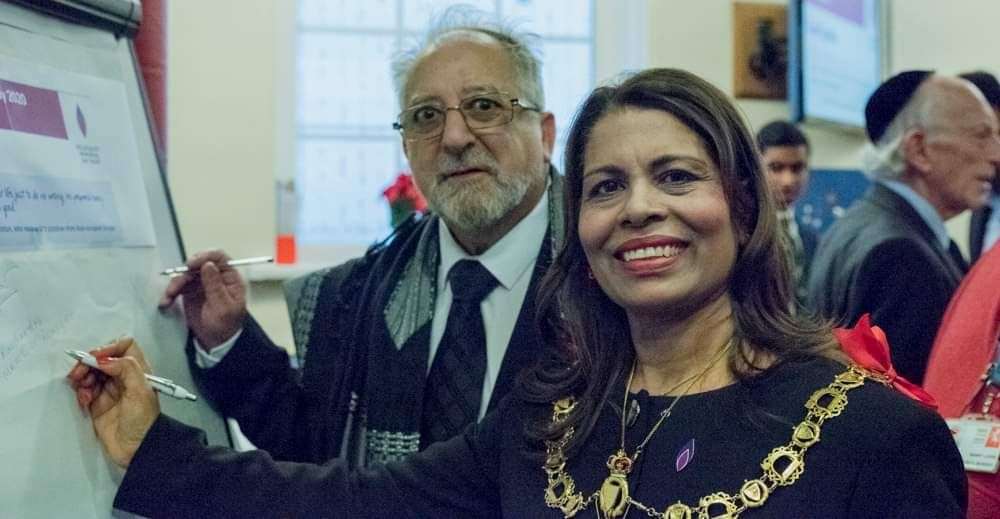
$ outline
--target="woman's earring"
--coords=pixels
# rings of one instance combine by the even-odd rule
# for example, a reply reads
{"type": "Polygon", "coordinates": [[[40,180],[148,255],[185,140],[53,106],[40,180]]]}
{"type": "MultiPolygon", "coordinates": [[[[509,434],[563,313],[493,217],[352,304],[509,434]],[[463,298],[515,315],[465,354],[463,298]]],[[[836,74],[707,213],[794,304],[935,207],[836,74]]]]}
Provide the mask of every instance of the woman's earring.
{"type": "Polygon", "coordinates": [[[586,266],[586,270],[587,278],[590,280],[595,280],[594,274],[589,265],[586,266]]]}

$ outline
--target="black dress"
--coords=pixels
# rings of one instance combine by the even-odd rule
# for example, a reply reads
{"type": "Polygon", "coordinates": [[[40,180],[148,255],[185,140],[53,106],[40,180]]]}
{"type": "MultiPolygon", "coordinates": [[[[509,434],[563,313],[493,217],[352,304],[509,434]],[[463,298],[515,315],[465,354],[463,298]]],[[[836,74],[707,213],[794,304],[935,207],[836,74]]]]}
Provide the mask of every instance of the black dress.
{"type": "MultiPolygon", "coordinates": [[[[200,432],[162,416],[157,420],[129,468],[116,498],[116,507],[151,517],[536,517],[562,517],[562,513],[545,505],[546,476],[540,459],[527,455],[522,433],[525,420],[550,417],[552,406],[532,406],[510,398],[476,428],[453,440],[435,445],[402,463],[350,474],[339,461],[320,466],[275,462],[263,452],[239,453],[202,446],[200,432]]],[[[958,518],[964,515],[966,492],[963,466],[946,424],[936,413],[871,380],[850,392],[844,413],[825,422],[819,442],[807,450],[804,473],[790,486],[777,488],[762,507],[745,511],[741,518],[785,517],[834,518],[843,517],[958,518]]],[[[684,397],[652,438],[628,479],[634,499],[659,511],[678,501],[694,506],[702,496],[721,491],[734,495],[745,481],[762,476],[761,462],[774,447],[788,443],[794,426],[806,416],[804,404],[814,391],[827,386],[845,367],[831,361],[818,359],[775,366],[750,382],[684,397]],[[694,447],[688,463],[678,463],[679,454],[694,447]]],[[[585,446],[565,467],[584,496],[595,492],[609,473],[605,463],[619,445],[620,418],[615,405],[607,404],[585,446]]],[[[626,434],[626,449],[630,455],[672,397],[653,397],[643,392],[633,396],[641,410],[626,434]]],[[[576,517],[596,517],[593,505],[576,517]]],[[[647,517],[633,507],[628,517],[647,517]]]]}

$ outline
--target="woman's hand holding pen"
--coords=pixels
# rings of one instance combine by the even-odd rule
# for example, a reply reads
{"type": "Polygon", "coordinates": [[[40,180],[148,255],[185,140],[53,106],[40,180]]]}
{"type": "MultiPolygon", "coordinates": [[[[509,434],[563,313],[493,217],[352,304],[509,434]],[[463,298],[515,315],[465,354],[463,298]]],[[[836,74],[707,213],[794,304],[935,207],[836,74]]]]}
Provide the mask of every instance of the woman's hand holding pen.
{"type": "Polygon", "coordinates": [[[121,338],[108,345],[90,352],[99,361],[99,368],[95,369],[78,362],[67,375],[81,408],[89,410],[97,436],[111,459],[120,466],[127,468],[150,428],[160,413],[158,398],[146,382],[144,374],[150,371],[142,351],[132,338],[121,338]]]}
{"type": "Polygon", "coordinates": [[[228,265],[229,257],[223,251],[213,250],[197,253],[186,264],[190,272],[177,275],[171,279],[160,302],[160,308],[170,306],[178,296],[182,296],[183,305],[188,325],[201,345],[206,348],[211,348],[226,341],[239,331],[247,314],[246,301],[246,288],[240,275],[234,267],[228,265]]]}

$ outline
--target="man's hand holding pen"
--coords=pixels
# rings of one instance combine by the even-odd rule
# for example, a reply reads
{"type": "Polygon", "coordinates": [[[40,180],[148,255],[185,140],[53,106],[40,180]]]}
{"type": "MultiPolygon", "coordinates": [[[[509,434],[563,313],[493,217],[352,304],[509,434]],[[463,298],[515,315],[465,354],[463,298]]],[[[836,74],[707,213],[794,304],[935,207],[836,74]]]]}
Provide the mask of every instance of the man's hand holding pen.
{"type": "Polygon", "coordinates": [[[98,368],[93,368],[79,362],[71,369],[67,376],[81,408],[89,411],[97,436],[111,459],[120,466],[126,469],[160,412],[158,398],[144,377],[150,370],[143,353],[132,338],[123,338],[90,352],[98,361],[98,368]]]}
{"type": "Polygon", "coordinates": [[[209,349],[226,341],[239,331],[247,314],[246,297],[246,288],[242,278],[234,266],[229,265],[230,258],[222,250],[200,252],[187,261],[188,272],[174,276],[169,283],[160,302],[160,307],[164,308],[173,304],[177,297],[181,296],[188,325],[202,347],[209,349]]]}

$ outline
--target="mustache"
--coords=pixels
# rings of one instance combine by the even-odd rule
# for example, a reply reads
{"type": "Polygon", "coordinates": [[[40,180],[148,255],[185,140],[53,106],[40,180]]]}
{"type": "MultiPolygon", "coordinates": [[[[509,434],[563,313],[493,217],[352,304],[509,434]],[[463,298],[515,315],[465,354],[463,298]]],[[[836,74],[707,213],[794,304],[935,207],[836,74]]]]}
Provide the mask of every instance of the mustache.
{"type": "Polygon", "coordinates": [[[449,154],[443,154],[437,158],[435,165],[438,172],[438,183],[442,182],[453,172],[470,169],[478,169],[486,171],[494,175],[499,171],[499,165],[492,155],[484,150],[475,148],[464,151],[461,155],[449,154]]]}

